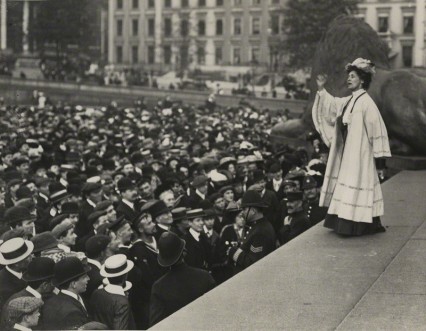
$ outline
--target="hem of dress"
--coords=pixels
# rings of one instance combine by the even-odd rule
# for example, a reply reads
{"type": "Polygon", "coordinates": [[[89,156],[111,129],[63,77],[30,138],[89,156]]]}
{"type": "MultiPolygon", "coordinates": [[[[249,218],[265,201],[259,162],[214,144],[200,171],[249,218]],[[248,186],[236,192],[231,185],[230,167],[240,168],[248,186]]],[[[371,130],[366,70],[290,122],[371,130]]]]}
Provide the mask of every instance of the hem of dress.
{"type": "Polygon", "coordinates": [[[324,223],[324,227],[334,230],[338,234],[346,236],[359,236],[378,233],[385,232],[386,230],[382,225],[379,217],[373,217],[372,223],[361,222],[357,222],[342,218],[341,218],[334,214],[327,214],[324,223]]]}

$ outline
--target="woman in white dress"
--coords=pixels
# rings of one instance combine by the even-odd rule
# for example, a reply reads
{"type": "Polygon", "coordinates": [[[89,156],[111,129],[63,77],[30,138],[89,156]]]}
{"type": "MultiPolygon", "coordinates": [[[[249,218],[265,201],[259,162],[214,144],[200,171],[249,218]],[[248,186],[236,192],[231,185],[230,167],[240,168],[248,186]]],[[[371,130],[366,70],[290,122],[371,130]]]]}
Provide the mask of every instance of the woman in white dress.
{"type": "Polygon", "coordinates": [[[368,60],[359,58],[347,65],[346,70],[348,74],[347,85],[352,94],[348,97],[340,98],[334,97],[327,92],[324,87],[327,79],[325,75],[318,75],[317,80],[318,90],[312,111],[313,121],[324,142],[330,149],[324,182],[321,192],[320,205],[328,207],[328,212],[323,226],[333,229],[337,233],[344,235],[361,235],[386,231],[379,220],[384,213],[384,208],[382,192],[376,168],[376,162],[391,156],[386,127],[377,106],[366,91],[370,84],[375,71],[374,64],[368,60]]]}

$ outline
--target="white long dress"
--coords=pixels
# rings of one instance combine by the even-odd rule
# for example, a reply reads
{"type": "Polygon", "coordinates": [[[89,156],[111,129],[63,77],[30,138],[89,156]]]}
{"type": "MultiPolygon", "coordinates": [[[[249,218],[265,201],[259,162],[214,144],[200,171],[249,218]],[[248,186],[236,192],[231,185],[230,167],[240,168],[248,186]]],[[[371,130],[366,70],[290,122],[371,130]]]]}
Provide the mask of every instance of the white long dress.
{"type": "Polygon", "coordinates": [[[391,155],[386,127],[377,106],[365,90],[358,90],[351,96],[341,98],[333,97],[324,89],[317,93],[312,111],[313,121],[324,142],[330,149],[325,176],[320,198],[320,206],[329,207],[328,215],[337,215],[341,219],[357,222],[372,223],[373,218],[384,215],[384,206],[382,193],[374,158],[390,157],[391,155]],[[347,126],[346,140],[342,133],[342,123],[347,126]],[[345,107],[344,118],[339,118],[345,107]]]}

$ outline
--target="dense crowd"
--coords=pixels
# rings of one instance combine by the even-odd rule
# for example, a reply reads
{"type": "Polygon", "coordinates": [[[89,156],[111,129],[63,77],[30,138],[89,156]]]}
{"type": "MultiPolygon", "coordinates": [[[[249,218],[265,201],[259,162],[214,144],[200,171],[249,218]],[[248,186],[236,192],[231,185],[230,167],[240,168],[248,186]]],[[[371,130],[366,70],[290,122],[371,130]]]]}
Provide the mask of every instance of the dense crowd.
{"type": "Polygon", "coordinates": [[[1,106],[0,221],[1,230],[0,261],[0,284],[1,330],[54,329],[146,329],[249,266],[319,222],[325,217],[326,210],[318,206],[319,192],[323,179],[328,153],[315,133],[308,134],[311,150],[283,145],[275,151],[267,133],[276,119],[270,113],[245,105],[228,108],[218,107],[211,98],[204,106],[196,107],[166,99],[149,108],[140,99],[132,108],[120,108],[115,103],[106,107],[58,106],[45,105],[45,100],[38,106],[1,106]]]}

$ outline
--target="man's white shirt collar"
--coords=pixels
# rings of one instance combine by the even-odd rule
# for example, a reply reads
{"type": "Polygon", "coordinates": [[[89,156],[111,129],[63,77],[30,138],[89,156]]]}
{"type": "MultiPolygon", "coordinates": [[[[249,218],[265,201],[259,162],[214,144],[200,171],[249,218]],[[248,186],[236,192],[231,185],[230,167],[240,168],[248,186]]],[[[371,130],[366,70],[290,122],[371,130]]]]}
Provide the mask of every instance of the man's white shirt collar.
{"type": "Polygon", "coordinates": [[[109,284],[104,287],[105,291],[111,294],[113,294],[125,296],[125,293],[122,287],[118,285],[110,284],[109,284]]]}
{"type": "Polygon", "coordinates": [[[122,200],[123,202],[124,203],[132,209],[134,209],[134,203],[131,202],[126,199],[123,198],[122,200]]]}
{"type": "Polygon", "coordinates": [[[101,269],[102,266],[100,262],[99,261],[88,258],[87,261],[93,265],[94,265],[99,269],[101,269]]]}
{"type": "Polygon", "coordinates": [[[19,330],[22,331],[30,331],[32,330],[19,324],[15,323],[13,327],[13,329],[19,330]]]}
{"type": "Polygon", "coordinates": [[[61,291],[62,293],[71,297],[78,301],[79,301],[78,296],[78,295],[70,291],[62,289],[61,291]]]}
{"type": "Polygon", "coordinates": [[[22,275],[24,275],[20,272],[17,272],[13,270],[10,268],[8,267],[10,266],[6,266],[6,269],[12,274],[19,279],[22,279],[22,275]]]}
{"type": "Polygon", "coordinates": [[[86,200],[89,204],[90,205],[95,208],[96,208],[96,204],[92,201],[90,199],[86,199],[86,200]]]}
{"type": "Polygon", "coordinates": [[[197,188],[195,192],[198,196],[200,196],[204,201],[206,198],[205,194],[201,193],[197,188]]]}
{"type": "Polygon", "coordinates": [[[41,294],[37,291],[31,287],[29,286],[27,286],[26,289],[27,292],[31,293],[34,297],[42,299],[41,298],[41,294]]]}
{"type": "Polygon", "coordinates": [[[199,239],[200,237],[200,233],[196,231],[191,228],[190,227],[189,232],[194,238],[197,242],[201,239],[199,239]]]}

